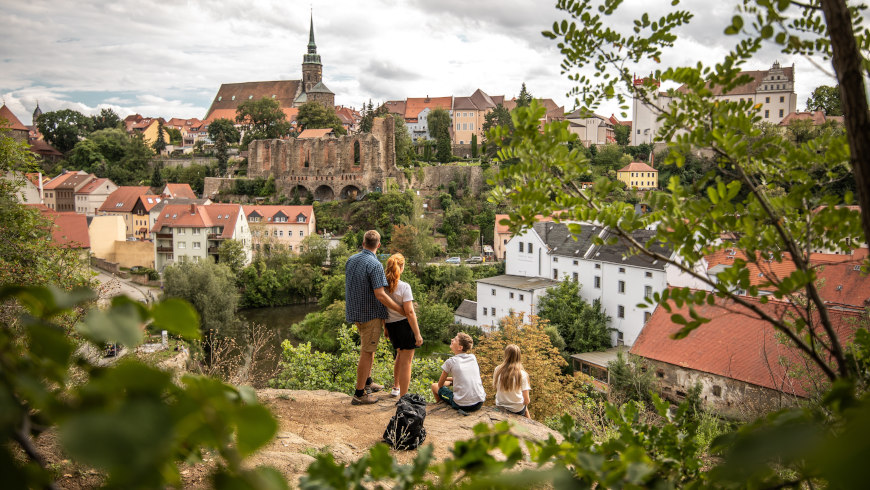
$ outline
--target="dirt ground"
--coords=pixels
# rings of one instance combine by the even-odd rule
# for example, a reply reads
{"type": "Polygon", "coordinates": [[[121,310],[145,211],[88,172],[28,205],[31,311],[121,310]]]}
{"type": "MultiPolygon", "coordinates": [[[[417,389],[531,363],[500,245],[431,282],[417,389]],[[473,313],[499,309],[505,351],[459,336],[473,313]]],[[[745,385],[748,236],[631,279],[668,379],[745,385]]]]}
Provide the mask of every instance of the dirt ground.
{"type": "MultiPolygon", "coordinates": [[[[275,438],[247,461],[251,466],[270,465],[283,473],[292,487],[298,487],[298,481],[317,453],[329,451],[338,462],[348,463],[358,459],[380,440],[391,417],[395,412],[394,400],[386,392],[378,393],[379,403],[367,406],[353,406],[349,395],[324,391],[300,391],[267,389],[258,391],[259,400],[270,409],[279,422],[279,428],[275,438]]],[[[498,411],[492,407],[486,407],[465,417],[441,403],[428,407],[425,425],[427,432],[426,444],[434,444],[435,458],[440,460],[450,455],[450,449],[456,441],[470,438],[473,434],[472,428],[481,421],[490,424],[505,419],[515,423],[515,433],[543,441],[551,434],[560,439],[558,434],[529,419],[498,411]]],[[[51,434],[44,434],[38,441],[39,446],[47,453],[49,462],[58,474],[57,487],[75,489],[98,487],[104,480],[97,471],[75,465],[61,455],[51,434]]],[[[207,458],[203,464],[180,467],[185,488],[207,488],[210,469],[214,463],[207,458]]],[[[409,463],[416,455],[416,451],[392,451],[399,463],[409,463]]]]}

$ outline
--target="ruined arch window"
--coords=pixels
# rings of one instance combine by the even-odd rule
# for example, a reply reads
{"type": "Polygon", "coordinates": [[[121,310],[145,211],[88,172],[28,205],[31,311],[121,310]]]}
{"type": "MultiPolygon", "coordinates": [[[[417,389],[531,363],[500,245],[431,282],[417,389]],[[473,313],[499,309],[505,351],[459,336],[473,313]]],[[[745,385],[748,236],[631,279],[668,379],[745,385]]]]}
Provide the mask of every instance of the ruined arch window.
{"type": "Polygon", "coordinates": [[[304,163],[304,167],[307,168],[309,167],[310,163],[310,151],[306,151],[306,154],[304,163]]]}
{"type": "Polygon", "coordinates": [[[354,155],[353,154],[354,161],[354,165],[359,165],[360,163],[360,146],[359,141],[354,141],[354,145],[353,147],[354,155]]]}

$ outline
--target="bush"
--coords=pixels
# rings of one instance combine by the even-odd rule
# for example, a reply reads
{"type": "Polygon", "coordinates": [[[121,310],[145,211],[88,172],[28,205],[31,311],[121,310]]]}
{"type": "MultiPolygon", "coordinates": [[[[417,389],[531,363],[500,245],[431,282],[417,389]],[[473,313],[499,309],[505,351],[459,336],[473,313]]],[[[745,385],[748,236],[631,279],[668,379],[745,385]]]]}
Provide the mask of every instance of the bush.
{"type": "Polygon", "coordinates": [[[611,398],[618,402],[635,401],[647,403],[652,402],[655,386],[653,370],[646,369],[643,359],[630,355],[627,359],[620,350],[615,361],[610,362],[608,366],[610,382],[610,392],[611,398]]]}

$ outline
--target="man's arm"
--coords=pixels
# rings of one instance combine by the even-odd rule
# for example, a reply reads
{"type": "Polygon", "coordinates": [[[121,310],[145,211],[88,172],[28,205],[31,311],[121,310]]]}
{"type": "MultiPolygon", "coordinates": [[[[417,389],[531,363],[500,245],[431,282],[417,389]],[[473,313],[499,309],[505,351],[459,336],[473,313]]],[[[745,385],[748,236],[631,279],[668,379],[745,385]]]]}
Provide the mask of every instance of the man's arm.
{"type": "Polygon", "coordinates": [[[375,289],[373,291],[376,298],[386,307],[396,312],[401,315],[404,315],[404,311],[402,307],[391,298],[386,292],[384,288],[380,287],[375,289]]]}

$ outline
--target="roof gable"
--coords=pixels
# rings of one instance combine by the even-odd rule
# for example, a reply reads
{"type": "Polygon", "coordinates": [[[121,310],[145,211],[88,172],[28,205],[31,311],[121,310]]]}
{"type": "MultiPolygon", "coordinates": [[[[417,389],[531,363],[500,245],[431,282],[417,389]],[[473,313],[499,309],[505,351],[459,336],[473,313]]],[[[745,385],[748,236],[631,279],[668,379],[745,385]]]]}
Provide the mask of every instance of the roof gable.
{"type": "Polygon", "coordinates": [[[150,194],[150,188],[147,186],[121,186],[109,195],[106,200],[98,210],[102,212],[131,212],[141,196],[150,194]]]}
{"type": "Polygon", "coordinates": [[[617,171],[619,172],[657,172],[657,170],[649,165],[643,162],[631,162],[631,163],[622,168],[617,171]]]}
{"type": "Polygon", "coordinates": [[[27,127],[19,120],[4,103],[0,108],[0,119],[4,119],[8,121],[10,129],[14,130],[25,131],[29,131],[27,127]]]}

